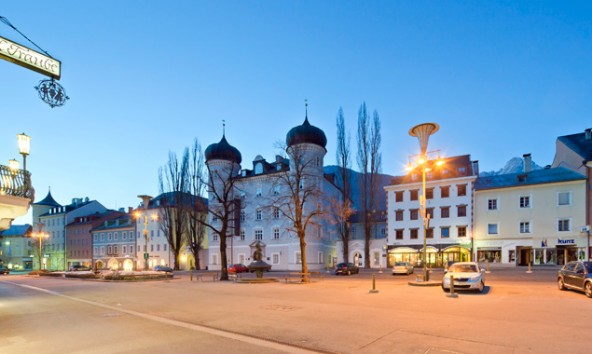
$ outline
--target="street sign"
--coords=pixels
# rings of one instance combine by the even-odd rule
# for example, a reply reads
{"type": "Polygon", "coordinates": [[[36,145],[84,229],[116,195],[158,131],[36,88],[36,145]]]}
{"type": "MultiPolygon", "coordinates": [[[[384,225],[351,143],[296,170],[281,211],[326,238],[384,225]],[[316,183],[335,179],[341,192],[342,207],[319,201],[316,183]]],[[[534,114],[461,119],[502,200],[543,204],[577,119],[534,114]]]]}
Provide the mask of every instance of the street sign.
{"type": "Polygon", "coordinates": [[[149,253],[145,252],[147,253],[144,253],[144,259],[147,259],[145,260],[149,259],[149,253]]]}
{"type": "Polygon", "coordinates": [[[45,55],[0,36],[0,58],[37,72],[55,79],[59,81],[61,74],[61,62],[55,59],[45,55]]]}

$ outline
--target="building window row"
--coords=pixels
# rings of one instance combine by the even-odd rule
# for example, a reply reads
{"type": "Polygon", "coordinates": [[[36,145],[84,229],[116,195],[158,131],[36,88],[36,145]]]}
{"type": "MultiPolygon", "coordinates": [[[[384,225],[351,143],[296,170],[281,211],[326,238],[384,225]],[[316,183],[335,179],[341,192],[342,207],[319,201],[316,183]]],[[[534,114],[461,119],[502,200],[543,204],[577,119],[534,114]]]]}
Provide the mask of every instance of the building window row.
{"type": "MultiPolygon", "coordinates": [[[[440,234],[440,238],[450,238],[450,232],[451,226],[443,226],[439,228],[440,234]]],[[[409,228],[409,239],[419,239],[420,230],[419,228],[409,228]]],[[[466,237],[467,233],[467,226],[456,226],[457,233],[457,237],[466,237]]],[[[395,239],[400,240],[404,240],[405,229],[395,229],[395,239]]],[[[426,238],[430,239],[435,237],[435,233],[434,228],[426,228],[426,238]]]]}

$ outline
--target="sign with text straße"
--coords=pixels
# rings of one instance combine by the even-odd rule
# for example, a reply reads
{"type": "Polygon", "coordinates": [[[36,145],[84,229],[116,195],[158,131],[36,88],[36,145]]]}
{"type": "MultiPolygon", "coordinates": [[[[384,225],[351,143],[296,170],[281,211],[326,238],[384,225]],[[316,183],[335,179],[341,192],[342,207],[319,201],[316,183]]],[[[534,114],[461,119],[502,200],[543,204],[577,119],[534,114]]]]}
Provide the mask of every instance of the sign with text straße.
{"type": "Polygon", "coordinates": [[[61,62],[57,60],[45,55],[0,36],[0,58],[24,67],[50,77],[59,80],[61,75],[61,62]]]}

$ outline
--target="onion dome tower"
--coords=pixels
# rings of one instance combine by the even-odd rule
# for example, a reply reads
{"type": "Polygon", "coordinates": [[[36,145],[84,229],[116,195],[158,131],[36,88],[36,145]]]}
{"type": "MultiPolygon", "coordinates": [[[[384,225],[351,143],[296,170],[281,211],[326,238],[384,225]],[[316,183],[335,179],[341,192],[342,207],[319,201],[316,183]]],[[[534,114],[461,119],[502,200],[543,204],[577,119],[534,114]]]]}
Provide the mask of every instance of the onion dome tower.
{"type": "MultiPolygon", "coordinates": [[[[228,143],[225,137],[225,123],[223,123],[223,136],[219,143],[212,144],[207,147],[204,154],[210,177],[210,183],[212,183],[214,189],[221,194],[227,181],[231,178],[238,176],[241,166],[242,156],[238,149],[228,143]]],[[[210,200],[212,200],[213,191],[210,191],[210,200]]]]}
{"type": "Polygon", "coordinates": [[[305,160],[306,166],[314,168],[315,172],[321,176],[323,175],[323,159],[326,153],[326,149],[327,139],[325,133],[319,128],[310,124],[307,112],[308,104],[306,101],[305,106],[305,119],[302,125],[297,126],[293,128],[287,133],[286,138],[287,151],[290,156],[292,165],[295,155],[299,156],[305,160]]]}

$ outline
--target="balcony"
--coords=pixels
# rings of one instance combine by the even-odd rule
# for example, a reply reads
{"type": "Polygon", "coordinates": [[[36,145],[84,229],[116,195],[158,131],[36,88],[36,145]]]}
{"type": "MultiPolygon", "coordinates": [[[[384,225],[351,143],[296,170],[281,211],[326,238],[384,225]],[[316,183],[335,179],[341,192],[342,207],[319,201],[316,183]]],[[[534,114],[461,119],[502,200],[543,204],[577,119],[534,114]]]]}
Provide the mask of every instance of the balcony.
{"type": "Polygon", "coordinates": [[[34,190],[31,183],[30,172],[24,170],[11,168],[0,164],[0,230],[8,229],[15,218],[26,215],[30,205],[34,200],[34,190]]]}

